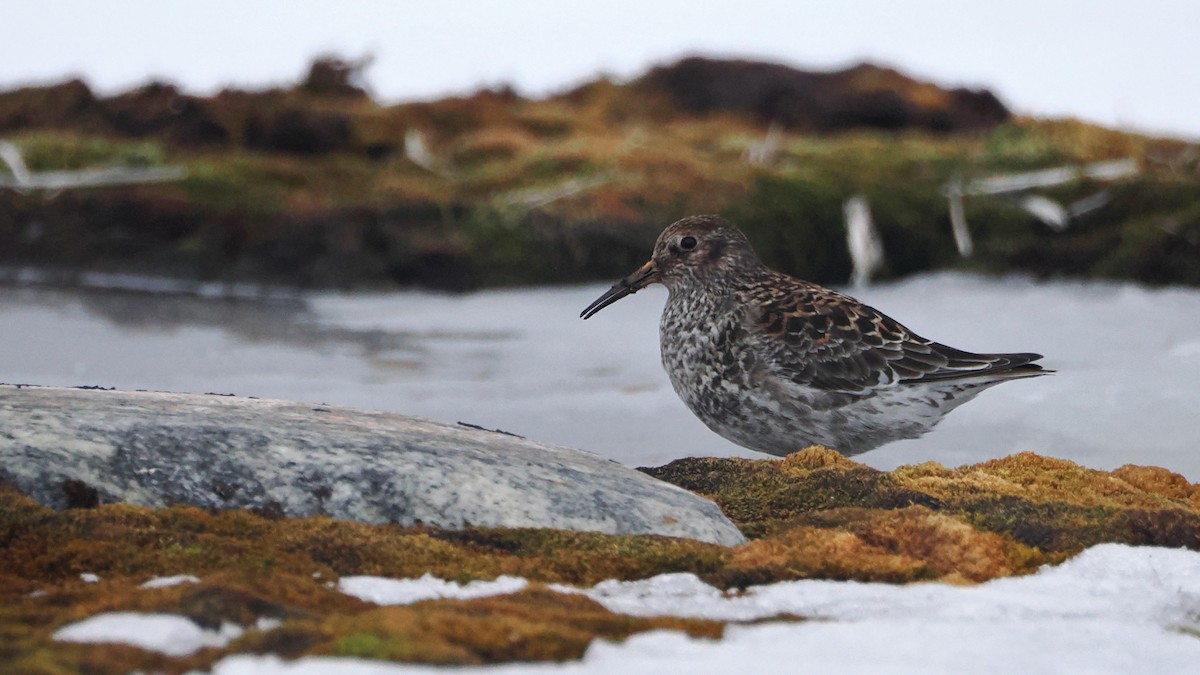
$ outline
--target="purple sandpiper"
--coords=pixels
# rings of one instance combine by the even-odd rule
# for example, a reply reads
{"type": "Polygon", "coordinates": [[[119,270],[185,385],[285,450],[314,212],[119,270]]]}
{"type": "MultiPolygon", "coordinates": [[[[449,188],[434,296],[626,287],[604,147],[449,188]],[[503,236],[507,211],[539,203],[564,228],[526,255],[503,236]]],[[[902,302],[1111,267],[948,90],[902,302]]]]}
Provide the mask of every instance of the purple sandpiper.
{"type": "Polygon", "coordinates": [[[759,259],[746,236],[732,224],[716,216],[692,216],[673,223],[658,237],[651,260],[608,290],[580,314],[585,318],[657,281],[670,291],[659,326],[662,362],[676,393],[699,419],[720,436],[750,449],[781,456],[817,443],[851,456],[899,439],[915,438],[926,433],[947,413],[992,386],[1008,380],[1051,373],[1035,363],[1042,355],[1031,353],[978,354],[960,350],[918,336],[893,319],[851,297],[767,268],[759,259]]]}

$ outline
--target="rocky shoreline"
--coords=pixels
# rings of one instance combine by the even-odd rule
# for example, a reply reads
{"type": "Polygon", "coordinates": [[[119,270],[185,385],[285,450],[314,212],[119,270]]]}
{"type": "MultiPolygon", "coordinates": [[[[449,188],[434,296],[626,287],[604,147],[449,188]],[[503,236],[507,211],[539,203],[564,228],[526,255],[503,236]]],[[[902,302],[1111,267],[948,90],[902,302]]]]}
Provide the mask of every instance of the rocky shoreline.
{"type": "MultiPolygon", "coordinates": [[[[592,585],[608,579],[631,580],[686,571],[718,589],[737,589],[795,579],[973,584],[1034,571],[1106,542],[1200,550],[1200,487],[1163,468],[1128,465],[1108,473],[1029,453],[952,469],[931,462],[878,472],[824,448],[809,448],[780,460],[689,458],[636,474],[676,498],[718,506],[741,532],[721,544],[659,534],[611,534],[586,522],[561,520],[574,502],[607,511],[604,500],[572,480],[598,488],[597,477],[560,458],[563,451],[478,429],[426,428],[394,416],[217,396],[197,396],[8,386],[0,390],[0,415],[7,415],[0,446],[9,480],[0,491],[0,659],[22,672],[155,670],[174,673],[207,668],[231,654],[354,656],[407,662],[459,664],[579,658],[590,643],[663,628],[711,638],[724,634],[729,622],[667,616],[641,618],[618,614],[581,595],[565,596],[546,584],[592,585]],[[193,484],[203,495],[214,491],[204,472],[235,476],[234,466],[273,456],[283,480],[312,492],[315,482],[291,465],[331,440],[314,430],[330,417],[346,416],[347,425],[327,427],[353,462],[323,457],[324,471],[350,470],[346,480],[362,480],[351,427],[405,434],[441,441],[439,464],[419,468],[462,493],[486,494],[505,485],[505,462],[534,471],[536,460],[516,448],[552,455],[566,491],[550,512],[515,527],[513,521],[453,516],[441,523],[365,522],[330,517],[331,494],[312,516],[294,517],[282,492],[276,509],[241,503],[189,505],[184,491],[168,489],[170,506],[133,489],[126,494],[153,506],[111,503],[114,476],[93,476],[95,462],[152,446],[181,462],[177,468],[142,457],[124,472],[145,491],[147,470],[173,471],[169,485],[193,484]],[[55,641],[56,632],[85,618],[124,612],[177,615],[211,632],[226,624],[244,627],[219,643],[184,654],[169,654],[122,644],[55,641]],[[463,582],[518,575],[531,585],[493,598],[429,600],[412,605],[382,606],[347,595],[336,582],[356,574],[411,579],[426,575],[463,582]],[[233,411],[239,409],[260,422],[267,455],[239,445],[244,435],[233,411]],[[478,480],[465,480],[463,470],[475,462],[467,448],[480,442],[491,450],[478,480]],[[198,443],[224,451],[200,464],[185,460],[198,443]],[[190,434],[180,419],[209,420],[203,434],[190,434]],[[29,479],[39,461],[55,476],[29,479]],[[89,477],[64,491],[66,474],[89,477]],[[145,583],[186,574],[185,583],[145,583]]],[[[607,461],[605,471],[618,479],[614,504],[631,513],[653,499],[630,470],[607,461]]],[[[496,512],[522,509],[557,488],[552,480],[522,483],[513,502],[494,502],[496,512]]],[[[714,514],[684,511],[649,516],[649,532],[673,533],[714,514]]]]}

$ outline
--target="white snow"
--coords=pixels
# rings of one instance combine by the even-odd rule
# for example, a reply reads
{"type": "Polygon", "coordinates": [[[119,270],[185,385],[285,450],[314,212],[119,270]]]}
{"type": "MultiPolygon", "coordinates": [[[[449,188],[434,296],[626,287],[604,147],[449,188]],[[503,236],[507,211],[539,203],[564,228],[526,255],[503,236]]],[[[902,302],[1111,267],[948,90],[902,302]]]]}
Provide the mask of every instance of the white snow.
{"type": "Polygon", "coordinates": [[[473,581],[463,585],[439,579],[427,573],[418,579],[392,579],[370,576],[347,576],[340,579],[338,589],[344,593],[379,605],[403,605],[431,599],[469,599],[514,593],[524,589],[528,582],[522,578],[503,575],[492,581],[473,581]]]}
{"type": "Polygon", "coordinates": [[[89,573],[85,572],[80,574],[79,578],[86,583],[92,584],[100,582],[100,577],[93,573],[89,573]]]}
{"type": "Polygon", "coordinates": [[[582,592],[614,612],[642,616],[669,615],[745,622],[784,613],[837,622],[907,622],[917,619],[932,622],[1076,621],[1103,617],[1129,622],[1186,627],[1200,630],[1200,553],[1187,550],[1104,544],[1091,548],[1059,566],[1047,566],[1034,575],[998,579],[971,587],[932,583],[901,585],[813,580],[803,580],[753,587],[741,594],[724,594],[689,574],[670,574],[632,582],[606,581],[582,592]]]}
{"type": "Polygon", "coordinates": [[[139,588],[146,589],[166,588],[186,583],[191,584],[196,584],[201,581],[198,577],[191,575],[175,575],[167,577],[156,577],[149,580],[139,586],[139,588]]]}
{"type": "Polygon", "coordinates": [[[186,617],[171,614],[124,612],[111,612],[97,615],[64,627],[54,633],[54,639],[59,641],[76,642],[122,643],[172,656],[185,656],[205,647],[223,647],[243,633],[241,628],[231,623],[224,623],[218,631],[205,630],[186,617]]]}
{"type": "MultiPolygon", "coordinates": [[[[666,614],[734,620],[770,617],[784,612],[811,617],[810,621],[728,626],[723,640],[694,639],[678,632],[658,631],[640,634],[621,643],[595,642],[579,662],[446,668],[320,657],[287,662],[273,656],[233,655],[216,663],[213,675],[382,675],[428,673],[470,675],[477,673],[548,673],[567,675],[620,672],[624,674],[676,672],[703,673],[802,671],[810,672],[924,674],[1197,672],[1200,656],[1200,552],[1107,544],[1094,547],[1060,566],[1045,568],[1036,574],[963,587],[935,583],[899,585],[809,580],[755,587],[742,594],[723,594],[690,575],[670,574],[636,582],[604,582],[590,589],[555,588],[563,592],[583,592],[617,612],[640,615],[666,614]]],[[[434,597],[453,584],[428,576],[411,581],[404,597],[434,597]]],[[[364,588],[387,588],[380,578],[358,577],[364,588]]],[[[498,583],[491,590],[506,593],[498,583]]]]}

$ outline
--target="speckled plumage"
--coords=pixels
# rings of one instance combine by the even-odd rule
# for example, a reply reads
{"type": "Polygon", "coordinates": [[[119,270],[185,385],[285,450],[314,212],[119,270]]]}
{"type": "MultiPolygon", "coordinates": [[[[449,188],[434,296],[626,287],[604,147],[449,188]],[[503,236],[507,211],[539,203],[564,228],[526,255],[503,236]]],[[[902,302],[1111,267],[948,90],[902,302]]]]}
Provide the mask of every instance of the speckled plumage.
{"type": "Polygon", "coordinates": [[[694,216],[673,223],[658,237],[651,261],[615,285],[581,314],[584,318],[651,283],[663,283],[670,293],[660,323],[662,363],[678,396],[711,430],[741,446],[780,456],[813,444],[825,445],[850,456],[892,441],[918,437],[931,429],[945,414],[998,382],[1048,373],[1034,363],[1041,354],[974,354],[919,337],[888,316],[848,296],[768,269],[760,262],[743,232],[716,216],[694,216]]]}

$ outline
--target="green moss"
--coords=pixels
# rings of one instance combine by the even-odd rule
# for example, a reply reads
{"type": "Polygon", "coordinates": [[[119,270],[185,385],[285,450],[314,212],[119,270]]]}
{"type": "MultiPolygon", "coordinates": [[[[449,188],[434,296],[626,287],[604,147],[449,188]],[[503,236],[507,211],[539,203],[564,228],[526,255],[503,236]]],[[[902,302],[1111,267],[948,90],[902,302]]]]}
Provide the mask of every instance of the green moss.
{"type": "Polygon", "coordinates": [[[136,167],[159,166],[169,163],[166,149],[160,142],[152,140],[130,140],[68,132],[32,132],[18,135],[10,139],[21,151],[24,162],[31,171],[57,171],[104,167],[136,167]]]}
{"type": "Polygon", "coordinates": [[[996,171],[1026,171],[1039,169],[1058,164],[1068,160],[1067,155],[1050,134],[1045,133],[1039,126],[1017,122],[1009,122],[998,127],[987,135],[979,158],[996,171]]]}
{"type": "Polygon", "coordinates": [[[1090,273],[1096,276],[1116,278],[1132,278],[1151,283],[1181,283],[1200,285],[1200,192],[1190,195],[1192,202],[1173,211],[1166,210],[1173,199],[1166,200],[1155,215],[1129,219],[1110,240],[1119,242],[1113,247],[1102,250],[1090,273]]]}
{"type": "Polygon", "coordinates": [[[403,634],[395,634],[381,635],[373,633],[355,633],[339,638],[336,642],[332,652],[336,655],[342,656],[404,661],[412,660],[415,651],[411,638],[403,634]]]}
{"type": "Polygon", "coordinates": [[[846,247],[841,205],[850,195],[835,185],[825,182],[762,174],[754,183],[753,189],[745,199],[730,206],[725,214],[740,226],[750,239],[759,255],[769,266],[807,279],[824,280],[843,280],[849,278],[851,265],[846,247]]]}

